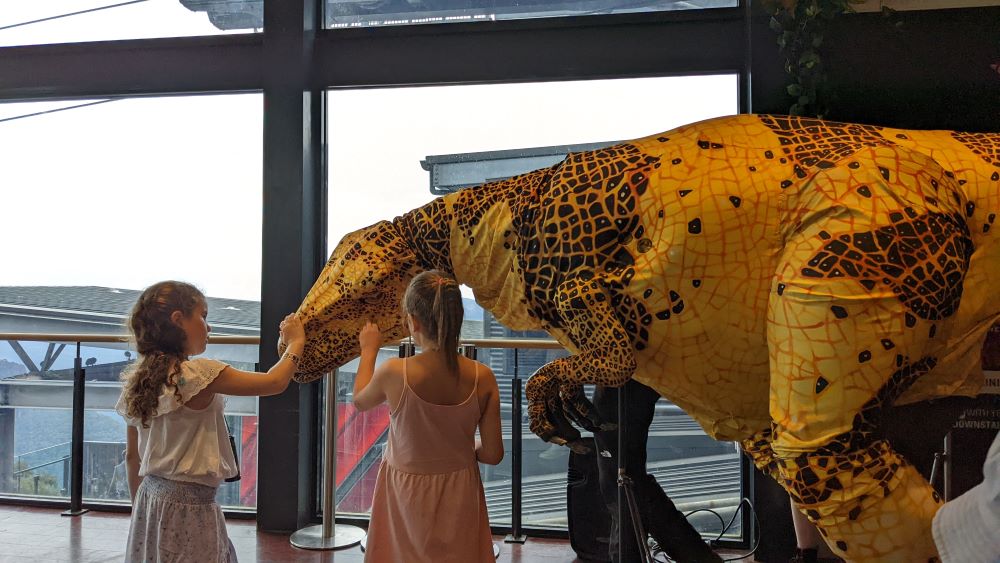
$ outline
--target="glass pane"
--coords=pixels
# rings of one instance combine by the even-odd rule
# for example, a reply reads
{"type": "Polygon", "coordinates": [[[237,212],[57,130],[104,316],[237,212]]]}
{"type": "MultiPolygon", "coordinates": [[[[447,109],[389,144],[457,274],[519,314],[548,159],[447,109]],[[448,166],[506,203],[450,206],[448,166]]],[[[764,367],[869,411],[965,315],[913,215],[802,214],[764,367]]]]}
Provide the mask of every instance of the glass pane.
{"type": "MultiPolygon", "coordinates": [[[[76,351],[75,343],[6,340],[0,343],[0,492],[33,496],[69,496],[72,425],[73,367],[76,351]]],[[[128,502],[129,496],[124,458],[126,423],[113,409],[121,390],[120,374],[136,354],[124,344],[110,343],[82,344],[80,356],[86,379],[83,457],[83,498],[95,501],[128,502]]],[[[227,419],[234,436],[238,437],[243,481],[223,484],[217,498],[224,506],[253,507],[256,503],[256,431],[257,399],[252,397],[232,397],[227,400],[227,419]]],[[[225,346],[212,345],[204,355],[222,360],[240,369],[252,370],[255,364],[247,358],[257,356],[257,346],[243,345],[237,354],[226,353],[225,346]]]]}
{"type": "Polygon", "coordinates": [[[6,46],[166,37],[211,35],[260,31],[263,25],[263,0],[7,0],[0,11],[0,46],[6,46]]]}
{"type": "MultiPolygon", "coordinates": [[[[359,361],[355,359],[337,371],[337,449],[336,502],[337,510],[342,513],[367,514],[371,509],[375,483],[382,455],[388,439],[389,407],[385,404],[365,412],[358,411],[352,403],[354,382],[359,361]]],[[[379,351],[377,362],[399,356],[398,348],[386,346],[379,351]]]]}
{"type": "MultiPolygon", "coordinates": [[[[122,501],[121,451],[124,443],[124,421],[112,410],[120,393],[120,373],[138,355],[123,342],[87,342],[87,334],[125,334],[125,320],[141,289],[161,279],[182,279],[196,284],[208,295],[209,319],[214,335],[259,336],[262,170],[262,114],[259,94],[238,95],[0,104],[0,151],[8,157],[0,171],[0,185],[9,186],[1,198],[8,214],[0,226],[0,237],[16,242],[5,251],[12,265],[0,271],[0,333],[75,334],[83,341],[79,356],[87,375],[84,435],[84,498],[122,501]]],[[[57,461],[70,450],[73,366],[77,353],[75,341],[39,342],[8,337],[0,344],[0,490],[12,492],[12,467],[45,464],[58,483],[62,477],[57,461]]],[[[236,506],[255,506],[257,400],[232,397],[226,401],[231,431],[240,439],[243,480],[220,489],[220,502],[236,506]]],[[[250,370],[258,356],[256,345],[211,345],[205,355],[250,370]]],[[[21,478],[21,491],[34,494],[34,486],[21,478]]],[[[49,492],[40,478],[39,495],[49,492]]]]}
{"type": "Polygon", "coordinates": [[[738,0],[641,0],[637,2],[624,2],[612,0],[425,0],[417,2],[398,0],[326,0],[326,27],[339,28],[448,23],[456,23],[570,16],[602,15],[700,9],[738,6],[738,0]]]}
{"type": "MultiPolygon", "coordinates": [[[[329,92],[329,244],[334,247],[345,234],[421,206],[442,193],[547,166],[562,160],[568,150],[581,150],[654,133],[710,117],[738,112],[738,84],[736,75],[701,76],[477,86],[460,86],[329,92]],[[628,99],[629,104],[609,104],[605,101],[628,99]]],[[[514,374],[514,350],[482,349],[478,357],[495,371],[501,389],[504,439],[508,454],[501,465],[481,467],[492,524],[501,525],[511,522],[510,439],[519,423],[523,439],[523,521],[524,525],[566,527],[567,449],[543,443],[528,430],[526,407],[520,421],[512,420],[511,379],[514,374]]],[[[736,489],[689,491],[679,499],[693,509],[732,495],[734,509],[739,495],[738,459],[732,444],[716,443],[700,432],[691,420],[664,401],[658,411],[650,443],[650,470],[668,486],[675,466],[684,471],[703,461],[726,475],[725,488],[735,483],[736,489]],[[713,466],[719,454],[737,461],[734,467],[713,466]]],[[[464,287],[466,314],[463,336],[470,338],[546,338],[545,332],[511,332],[475,303],[471,291],[464,287]]],[[[378,442],[353,446],[368,448],[360,465],[349,447],[338,445],[338,475],[345,471],[376,472],[380,453],[378,442]]],[[[364,479],[340,480],[341,512],[366,512],[370,507],[371,488],[351,489],[364,479]]],[[[559,350],[519,350],[517,366],[522,382],[544,363],[566,352],[559,350]]],[[[388,421],[375,418],[357,419],[372,428],[358,434],[386,432],[388,421]]],[[[340,370],[346,383],[355,370],[353,362],[340,370]]],[[[713,519],[703,529],[717,534],[720,528],[713,519]]]]}

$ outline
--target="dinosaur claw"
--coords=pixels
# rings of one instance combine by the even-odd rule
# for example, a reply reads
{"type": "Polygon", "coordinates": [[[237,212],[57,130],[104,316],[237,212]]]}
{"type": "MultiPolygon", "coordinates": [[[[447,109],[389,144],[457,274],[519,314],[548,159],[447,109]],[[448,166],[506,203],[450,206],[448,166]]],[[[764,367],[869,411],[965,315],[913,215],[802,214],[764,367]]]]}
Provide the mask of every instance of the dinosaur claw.
{"type": "Polygon", "coordinates": [[[591,449],[590,447],[586,445],[586,441],[582,440],[574,440],[566,444],[573,452],[578,454],[583,455],[590,453],[591,449]]]}
{"type": "Polygon", "coordinates": [[[558,436],[554,435],[548,438],[543,440],[550,443],[561,446],[568,446],[568,442],[564,439],[558,436]]]}
{"type": "Polygon", "coordinates": [[[595,407],[583,392],[583,387],[579,385],[566,383],[560,387],[560,396],[565,417],[578,426],[590,432],[602,431],[607,423],[598,413],[595,407]]]}

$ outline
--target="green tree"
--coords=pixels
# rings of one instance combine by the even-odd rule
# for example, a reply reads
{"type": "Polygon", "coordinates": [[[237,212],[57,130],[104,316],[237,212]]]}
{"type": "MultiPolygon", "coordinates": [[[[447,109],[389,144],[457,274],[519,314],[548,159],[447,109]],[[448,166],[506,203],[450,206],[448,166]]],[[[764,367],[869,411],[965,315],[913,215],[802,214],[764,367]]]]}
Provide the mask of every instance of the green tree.
{"type": "Polygon", "coordinates": [[[22,461],[18,460],[15,464],[14,469],[15,476],[13,480],[14,492],[21,494],[37,494],[43,496],[62,496],[62,489],[56,478],[53,474],[42,471],[38,469],[28,470],[28,465],[22,461]],[[36,489],[36,479],[37,481],[37,492],[36,489]]]}

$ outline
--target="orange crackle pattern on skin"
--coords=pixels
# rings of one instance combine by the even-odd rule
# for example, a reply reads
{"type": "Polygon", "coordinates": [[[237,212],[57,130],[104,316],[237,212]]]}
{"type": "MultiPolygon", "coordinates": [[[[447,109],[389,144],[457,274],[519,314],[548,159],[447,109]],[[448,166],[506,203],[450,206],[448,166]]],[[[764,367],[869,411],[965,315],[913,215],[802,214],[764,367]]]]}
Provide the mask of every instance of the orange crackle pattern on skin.
{"type": "Polygon", "coordinates": [[[453,273],[499,321],[516,330],[545,329],[573,354],[540,367],[527,384],[531,430],[547,441],[580,448],[578,427],[593,429],[604,425],[582,392],[582,384],[620,385],[634,377],[684,409],[715,439],[739,441],[757,464],[781,483],[816,524],[835,552],[848,561],[926,561],[936,556],[929,525],[941,501],[926,482],[875,430],[885,407],[953,395],[974,396],[983,382],[979,356],[987,330],[1000,318],[1000,297],[989,283],[1000,275],[1000,246],[991,230],[1000,206],[1000,134],[905,130],[785,116],[741,115],[708,120],[603,149],[571,154],[558,165],[456,192],[403,215],[345,236],[300,308],[309,339],[296,380],[312,381],[358,355],[356,335],[363,322],[374,319],[392,340],[405,336],[397,305],[408,282],[417,272],[436,267],[453,273]]]}

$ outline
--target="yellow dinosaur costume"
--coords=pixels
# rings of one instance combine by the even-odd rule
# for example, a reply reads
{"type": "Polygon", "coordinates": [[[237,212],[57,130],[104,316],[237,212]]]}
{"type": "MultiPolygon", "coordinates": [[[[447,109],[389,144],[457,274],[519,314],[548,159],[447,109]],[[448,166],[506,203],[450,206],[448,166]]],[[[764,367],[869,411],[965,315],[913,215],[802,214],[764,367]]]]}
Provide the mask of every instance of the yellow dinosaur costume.
{"type": "Polygon", "coordinates": [[[310,381],[358,355],[356,335],[364,320],[375,319],[389,339],[404,337],[398,302],[411,276],[431,267],[453,272],[500,321],[514,329],[545,329],[575,354],[543,366],[527,383],[532,431],[548,441],[575,446],[579,434],[568,421],[590,428],[600,424],[579,386],[584,383],[618,386],[633,377],[683,408],[715,439],[739,441],[759,466],[780,481],[819,527],[833,549],[848,561],[919,561],[936,556],[929,525],[940,501],[925,480],[884,441],[873,436],[878,413],[887,406],[948,395],[974,395],[983,381],[978,361],[985,333],[1000,315],[1000,293],[988,284],[1000,271],[1000,250],[991,228],[1000,204],[1000,135],[915,131],[778,116],[741,115],[705,121],[604,149],[570,155],[556,166],[461,191],[344,237],[300,308],[309,338],[297,380],[310,381]]]}

